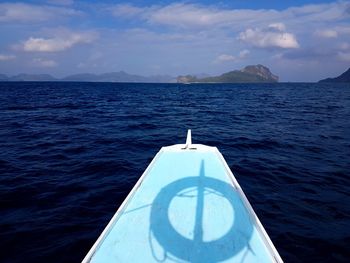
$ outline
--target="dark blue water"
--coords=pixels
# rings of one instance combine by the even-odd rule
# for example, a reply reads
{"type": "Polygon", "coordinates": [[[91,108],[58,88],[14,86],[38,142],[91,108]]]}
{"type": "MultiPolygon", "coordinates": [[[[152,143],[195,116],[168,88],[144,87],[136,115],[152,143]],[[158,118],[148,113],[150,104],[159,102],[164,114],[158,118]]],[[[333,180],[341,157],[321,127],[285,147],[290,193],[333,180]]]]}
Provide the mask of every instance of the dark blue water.
{"type": "Polygon", "coordinates": [[[83,258],[153,157],[162,146],[185,142],[186,129],[192,128],[193,142],[217,146],[226,159],[285,262],[347,262],[350,257],[350,84],[286,84],[214,85],[69,83],[0,83],[0,262],[79,262],[83,258]]]}

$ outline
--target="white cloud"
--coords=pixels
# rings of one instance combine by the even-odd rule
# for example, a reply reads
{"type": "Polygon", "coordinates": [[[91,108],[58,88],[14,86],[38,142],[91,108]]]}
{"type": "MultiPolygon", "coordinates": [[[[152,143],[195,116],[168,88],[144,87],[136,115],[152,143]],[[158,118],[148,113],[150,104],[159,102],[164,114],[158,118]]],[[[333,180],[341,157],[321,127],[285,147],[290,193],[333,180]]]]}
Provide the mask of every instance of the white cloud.
{"type": "Polygon", "coordinates": [[[130,4],[122,4],[116,5],[110,9],[114,16],[133,19],[137,18],[145,21],[152,25],[162,25],[186,28],[190,29],[199,27],[204,28],[209,26],[239,28],[242,24],[253,27],[259,24],[270,24],[270,29],[276,29],[280,31],[285,31],[285,25],[281,23],[277,23],[274,21],[284,21],[288,24],[300,24],[303,22],[313,23],[334,21],[338,21],[342,19],[350,18],[350,14],[348,10],[350,9],[350,3],[340,1],[331,3],[310,5],[289,8],[284,10],[262,9],[255,10],[251,9],[229,9],[219,8],[213,5],[205,5],[185,3],[174,3],[166,5],[155,5],[140,7],[130,4]]]}
{"type": "Polygon", "coordinates": [[[349,19],[350,15],[349,9],[350,7],[350,3],[347,1],[335,1],[335,2],[320,4],[314,4],[306,5],[298,7],[291,7],[282,12],[286,15],[286,19],[289,16],[299,17],[299,18],[308,23],[312,22],[329,21],[338,21],[344,19],[349,19]]]}
{"type": "MultiPolygon", "coordinates": [[[[338,26],[340,27],[336,27],[337,32],[340,34],[350,35],[350,26],[338,26]]],[[[350,11],[350,6],[349,8],[349,13],[350,11]]]]}
{"type": "Polygon", "coordinates": [[[286,26],[282,23],[273,23],[268,26],[268,27],[273,30],[279,31],[281,32],[286,30],[286,26]]]}
{"type": "Polygon", "coordinates": [[[74,0],[48,0],[47,3],[57,5],[66,5],[64,6],[72,5],[74,4],[74,0]]]}
{"type": "Polygon", "coordinates": [[[58,65],[57,64],[54,60],[50,60],[39,58],[34,58],[33,61],[34,65],[41,67],[46,67],[46,68],[50,67],[54,67],[58,65]]]}
{"type": "Polygon", "coordinates": [[[19,44],[19,49],[28,52],[56,52],[63,51],[81,43],[89,43],[96,39],[96,34],[92,32],[80,32],[82,33],[74,32],[63,32],[58,35],[54,37],[50,38],[41,38],[31,37],[20,45],[19,44]]]}
{"type": "Polygon", "coordinates": [[[40,5],[27,4],[23,3],[0,3],[0,22],[39,22],[51,20],[55,19],[59,17],[70,16],[74,16],[82,14],[82,12],[74,9],[64,7],[60,7],[44,5],[40,6],[40,5]]]}
{"type": "Polygon", "coordinates": [[[246,57],[250,52],[250,51],[246,49],[239,52],[238,56],[235,56],[227,54],[222,54],[217,57],[214,61],[214,63],[219,63],[232,62],[237,61],[246,57]]]}
{"type": "Polygon", "coordinates": [[[239,58],[243,58],[247,57],[248,54],[249,56],[250,51],[246,49],[241,51],[240,50],[239,57],[239,58]]]}
{"type": "Polygon", "coordinates": [[[0,61],[7,61],[15,59],[16,57],[17,56],[13,55],[0,54],[0,61]]]}
{"type": "Polygon", "coordinates": [[[267,28],[261,29],[257,28],[253,29],[250,28],[240,33],[238,39],[239,39],[256,47],[263,48],[298,48],[299,44],[294,34],[290,33],[284,32],[285,28],[284,24],[279,23],[277,24],[270,24],[267,28]]]}
{"type": "Polygon", "coordinates": [[[175,3],[176,4],[171,4],[152,11],[148,18],[149,22],[154,23],[166,25],[186,27],[208,26],[213,25],[217,25],[228,22],[228,16],[230,13],[230,11],[215,9],[217,8],[205,7],[191,4],[175,3]]]}
{"type": "Polygon", "coordinates": [[[136,16],[145,12],[145,9],[128,4],[119,4],[109,9],[112,13],[114,16],[119,17],[130,18],[136,16]]]}
{"type": "Polygon", "coordinates": [[[315,33],[315,35],[320,37],[327,38],[337,38],[338,36],[338,32],[335,30],[327,29],[323,29],[325,30],[317,30],[315,33]]]}
{"type": "Polygon", "coordinates": [[[218,56],[216,60],[216,62],[227,62],[236,61],[237,58],[235,56],[226,54],[222,54],[218,56]]]}
{"type": "Polygon", "coordinates": [[[338,53],[337,57],[342,61],[350,62],[350,52],[338,52],[338,53]]]}
{"type": "Polygon", "coordinates": [[[185,28],[194,28],[212,26],[216,26],[220,27],[227,26],[234,26],[243,21],[254,21],[257,17],[268,18],[272,15],[277,13],[279,13],[273,10],[257,10],[225,9],[220,9],[214,6],[207,6],[195,4],[181,3],[174,3],[162,6],[156,5],[144,7],[139,7],[129,4],[119,4],[110,9],[113,15],[119,18],[137,18],[145,21],[152,25],[162,25],[185,28]]]}

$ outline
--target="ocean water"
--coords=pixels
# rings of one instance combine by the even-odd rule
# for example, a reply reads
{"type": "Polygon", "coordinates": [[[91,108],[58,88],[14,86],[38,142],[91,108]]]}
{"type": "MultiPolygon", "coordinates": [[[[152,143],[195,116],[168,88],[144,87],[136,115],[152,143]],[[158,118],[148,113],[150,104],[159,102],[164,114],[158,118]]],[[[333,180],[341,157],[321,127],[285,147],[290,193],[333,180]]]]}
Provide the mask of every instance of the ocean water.
{"type": "Polygon", "coordinates": [[[11,83],[2,82],[0,89],[0,262],[80,262],[161,146],[184,143],[187,129],[192,128],[192,141],[218,147],[238,180],[257,214],[285,262],[350,262],[350,84],[344,84],[198,84],[189,85],[167,84],[68,83],[37,83],[33,82],[11,83]]]}

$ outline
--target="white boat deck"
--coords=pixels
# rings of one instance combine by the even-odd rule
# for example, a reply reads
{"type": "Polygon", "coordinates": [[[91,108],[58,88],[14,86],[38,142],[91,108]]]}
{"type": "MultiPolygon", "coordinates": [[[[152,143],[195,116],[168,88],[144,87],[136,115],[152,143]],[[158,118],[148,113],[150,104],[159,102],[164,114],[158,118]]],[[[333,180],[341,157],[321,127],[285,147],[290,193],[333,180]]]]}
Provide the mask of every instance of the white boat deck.
{"type": "Polygon", "coordinates": [[[237,182],[217,148],[200,145],[192,145],[190,141],[188,145],[176,145],[162,148],[140,179],[85,258],[82,262],[221,262],[283,262],[255,214],[237,182]]]}

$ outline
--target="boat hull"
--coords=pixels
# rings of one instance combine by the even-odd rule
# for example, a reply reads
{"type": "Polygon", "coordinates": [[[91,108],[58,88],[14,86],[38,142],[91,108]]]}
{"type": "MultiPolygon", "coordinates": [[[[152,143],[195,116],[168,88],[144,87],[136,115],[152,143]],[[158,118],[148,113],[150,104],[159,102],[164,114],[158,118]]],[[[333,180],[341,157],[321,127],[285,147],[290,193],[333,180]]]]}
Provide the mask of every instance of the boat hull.
{"type": "Polygon", "coordinates": [[[82,262],[169,262],[173,261],[190,262],[282,262],[282,260],[220,152],[216,148],[202,145],[191,145],[189,148],[187,144],[164,147],[160,150],[89,252],[82,262]]]}

